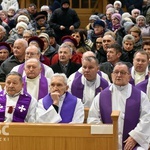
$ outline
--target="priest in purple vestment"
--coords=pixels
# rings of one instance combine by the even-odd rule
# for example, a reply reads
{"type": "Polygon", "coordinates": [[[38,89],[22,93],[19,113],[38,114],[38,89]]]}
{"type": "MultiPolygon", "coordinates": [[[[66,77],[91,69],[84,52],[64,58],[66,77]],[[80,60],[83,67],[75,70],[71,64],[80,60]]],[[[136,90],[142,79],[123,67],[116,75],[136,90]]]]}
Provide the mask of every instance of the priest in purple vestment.
{"type": "Polygon", "coordinates": [[[67,79],[66,75],[62,73],[56,73],[52,76],[50,84],[50,93],[48,94],[42,99],[38,101],[38,106],[36,112],[36,122],[40,122],[40,123],[44,122],[49,123],[83,123],[84,119],[84,107],[80,99],[74,96],[68,92],[67,79]]]}
{"type": "Polygon", "coordinates": [[[129,83],[131,76],[130,72],[128,68],[124,63],[120,62],[116,64],[112,73],[112,78],[113,84],[109,87],[104,90],[95,97],[89,111],[89,113],[87,121],[89,124],[112,123],[111,116],[110,117],[112,110],[116,110],[120,111],[120,115],[118,121],[118,138],[119,142],[118,145],[118,149],[120,150],[124,149],[125,150],[148,150],[149,146],[150,138],[150,103],[148,98],[146,94],[143,92],[137,89],[129,83]]]}
{"type": "Polygon", "coordinates": [[[35,99],[30,95],[22,90],[23,86],[22,77],[19,73],[15,72],[12,72],[7,75],[5,85],[5,90],[0,92],[0,122],[35,122],[35,117],[36,105],[37,103],[35,99]]]}
{"type": "Polygon", "coordinates": [[[25,62],[25,64],[24,68],[26,76],[23,77],[24,89],[26,91],[37,100],[41,99],[42,98],[48,94],[49,88],[50,79],[46,78],[41,72],[42,68],[41,66],[41,62],[37,59],[35,58],[31,58],[25,62]]]}
{"type": "Polygon", "coordinates": [[[103,90],[109,86],[109,83],[100,75],[101,73],[99,70],[99,66],[97,58],[96,58],[93,56],[88,56],[90,57],[86,57],[82,58],[82,73],[78,71],[73,74],[69,77],[68,82],[69,89],[68,91],[72,93],[75,96],[81,99],[85,107],[89,108],[90,107],[95,96],[102,90],[103,90]]]}

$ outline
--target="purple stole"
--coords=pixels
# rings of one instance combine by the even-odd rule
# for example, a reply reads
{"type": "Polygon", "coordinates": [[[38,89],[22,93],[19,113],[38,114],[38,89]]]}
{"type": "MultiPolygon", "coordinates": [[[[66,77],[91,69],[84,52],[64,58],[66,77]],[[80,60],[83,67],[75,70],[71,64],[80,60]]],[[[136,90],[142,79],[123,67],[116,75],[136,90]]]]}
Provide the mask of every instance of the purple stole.
{"type": "MultiPolygon", "coordinates": [[[[31,100],[31,96],[27,93],[23,93],[22,95],[21,93],[17,102],[13,116],[13,118],[12,122],[24,122],[25,118],[27,114],[28,110],[31,100]]],[[[1,91],[0,94],[0,122],[4,122],[5,118],[6,102],[6,94],[4,94],[4,91],[1,91]]]]}
{"type": "Polygon", "coordinates": [[[145,94],[147,91],[147,89],[148,79],[145,80],[139,83],[135,86],[136,88],[144,92],[145,94]]]}
{"type": "MultiPolygon", "coordinates": [[[[72,83],[71,89],[71,93],[77,97],[80,97],[78,98],[83,99],[83,94],[84,86],[81,81],[82,75],[82,74],[77,71],[75,75],[74,79],[72,83]]],[[[98,88],[96,89],[95,90],[95,95],[96,95],[100,92],[102,91],[100,90],[106,89],[104,88],[108,87],[108,82],[104,79],[101,77],[100,78],[100,84],[98,88]]],[[[102,72],[98,73],[100,76],[101,73],[102,72]]]]}
{"type": "MultiPolygon", "coordinates": [[[[60,113],[60,117],[61,115],[62,121],[59,123],[67,123],[71,122],[74,115],[75,108],[77,103],[77,98],[69,93],[70,92],[66,92],[66,97],[65,97],[60,113]]],[[[53,101],[50,94],[47,94],[43,99],[43,105],[46,110],[53,104],[53,101]]]]}
{"type": "MultiPolygon", "coordinates": [[[[136,126],[139,122],[140,114],[141,92],[139,90],[132,86],[132,92],[130,97],[126,100],[125,113],[124,123],[123,136],[123,141],[125,141],[128,137],[129,136],[128,133],[136,127],[136,126]]],[[[100,104],[99,102],[100,112],[103,124],[104,123],[112,123],[111,117],[112,109],[111,94],[111,90],[110,92],[109,88],[107,88],[101,92],[100,97],[100,104]]]]}
{"type": "MultiPolygon", "coordinates": [[[[134,86],[135,86],[135,81],[132,77],[131,75],[131,78],[129,82],[131,84],[134,86]]],[[[145,78],[145,80],[149,78],[149,75],[146,75],[145,78]]],[[[131,69],[130,67],[130,71],[131,73],[131,69]]]]}
{"type": "MultiPolygon", "coordinates": [[[[40,80],[39,83],[39,89],[38,96],[38,100],[42,98],[47,95],[48,91],[48,84],[47,80],[45,76],[41,74],[40,80]]],[[[24,91],[28,92],[27,91],[27,84],[25,79],[27,78],[25,77],[23,77],[24,89],[24,91]]]]}
{"type": "MultiPolygon", "coordinates": [[[[24,67],[25,63],[24,63],[20,65],[18,69],[18,74],[19,72],[22,76],[23,75],[24,67]]],[[[42,69],[41,74],[45,75],[45,69],[43,64],[41,62],[41,67],[42,69]]]]}

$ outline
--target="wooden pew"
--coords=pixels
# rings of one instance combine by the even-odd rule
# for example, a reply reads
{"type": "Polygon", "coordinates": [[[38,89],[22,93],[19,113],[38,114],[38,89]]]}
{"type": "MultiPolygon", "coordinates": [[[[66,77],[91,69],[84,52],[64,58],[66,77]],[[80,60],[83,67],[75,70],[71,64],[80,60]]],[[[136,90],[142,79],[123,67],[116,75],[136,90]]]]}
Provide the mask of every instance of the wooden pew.
{"type": "MultiPolygon", "coordinates": [[[[112,113],[113,125],[102,125],[111,129],[112,127],[113,129],[113,135],[112,133],[104,134],[106,133],[100,134],[91,134],[91,130],[93,126],[93,125],[83,124],[43,124],[23,123],[11,123],[7,124],[3,123],[0,123],[0,128],[1,132],[0,137],[0,149],[7,150],[99,150],[97,149],[104,150],[117,150],[118,142],[118,124],[117,122],[119,113],[118,112],[114,112],[112,113]]],[[[94,125],[94,126],[99,127],[103,126],[101,125],[94,125]]]]}

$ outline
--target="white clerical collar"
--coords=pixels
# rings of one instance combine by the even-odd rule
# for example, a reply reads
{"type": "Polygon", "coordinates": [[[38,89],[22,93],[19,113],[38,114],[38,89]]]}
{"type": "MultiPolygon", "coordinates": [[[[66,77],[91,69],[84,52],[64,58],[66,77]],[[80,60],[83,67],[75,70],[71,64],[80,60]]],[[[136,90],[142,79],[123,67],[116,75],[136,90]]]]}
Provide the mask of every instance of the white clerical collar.
{"type": "Polygon", "coordinates": [[[85,79],[87,86],[91,86],[95,84],[96,80],[97,79],[90,81],[88,81],[85,77],[85,79]]]}
{"type": "Polygon", "coordinates": [[[113,84],[112,85],[113,87],[120,91],[126,90],[127,89],[129,84],[128,84],[124,86],[120,86],[113,84]]]}
{"type": "Polygon", "coordinates": [[[60,97],[60,101],[63,101],[66,95],[66,93],[65,93],[60,97]]]}
{"type": "Polygon", "coordinates": [[[141,75],[139,76],[144,75],[145,77],[146,73],[145,71],[143,72],[139,72],[135,71],[135,75],[141,75]]]}
{"type": "Polygon", "coordinates": [[[21,89],[21,91],[13,95],[13,96],[8,94],[6,90],[4,90],[4,94],[8,95],[10,97],[16,97],[20,95],[21,94],[23,94],[23,89],[21,89]]]}
{"type": "Polygon", "coordinates": [[[6,93],[9,97],[16,97],[20,95],[21,94],[21,90],[20,92],[13,95],[8,95],[10,94],[6,93]]]}
{"type": "Polygon", "coordinates": [[[39,79],[40,78],[40,74],[35,78],[31,79],[27,77],[26,78],[27,81],[32,81],[33,82],[39,79]]]}

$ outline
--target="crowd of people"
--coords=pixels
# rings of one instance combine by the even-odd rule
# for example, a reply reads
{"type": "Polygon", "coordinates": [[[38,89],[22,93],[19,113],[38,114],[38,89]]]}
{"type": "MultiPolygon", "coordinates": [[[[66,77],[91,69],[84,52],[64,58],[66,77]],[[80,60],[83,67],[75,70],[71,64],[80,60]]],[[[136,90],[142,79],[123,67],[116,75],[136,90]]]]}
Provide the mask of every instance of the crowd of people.
{"type": "Polygon", "coordinates": [[[0,122],[17,122],[50,123],[84,123],[84,108],[89,108],[89,112],[87,120],[88,124],[112,123],[111,117],[111,113],[114,109],[120,111],[118,123],[119,150],[130,150],[135,149],[144,150],[148,150],[150,142],[150,79],[149,75],[150,69],[150,40],[143,41],[143,36],[150,36],[150,24],[148,16],[150,2],[145,0],[142,5],[138,5],[135,1],[124,1],[127,8],[127,12],[123,11],[121,1],[116,1],[106,6],[106,11],[104,14],[100,12],[92,14],[89,18],[89,24],[83,29],[80,28],[81,21],[78,16],[75,10],[70,8],[70,4],[69,0],[63,0],[59,1],[54,1],[58,7],[43,5],[39,13],[35,4],[31,3],[27,9],[19,9],[19,5],[16,2],[7,8],[2,1],[0,13],[0,82],[5,82],[5,88],[0,90],[0,122]]]}

